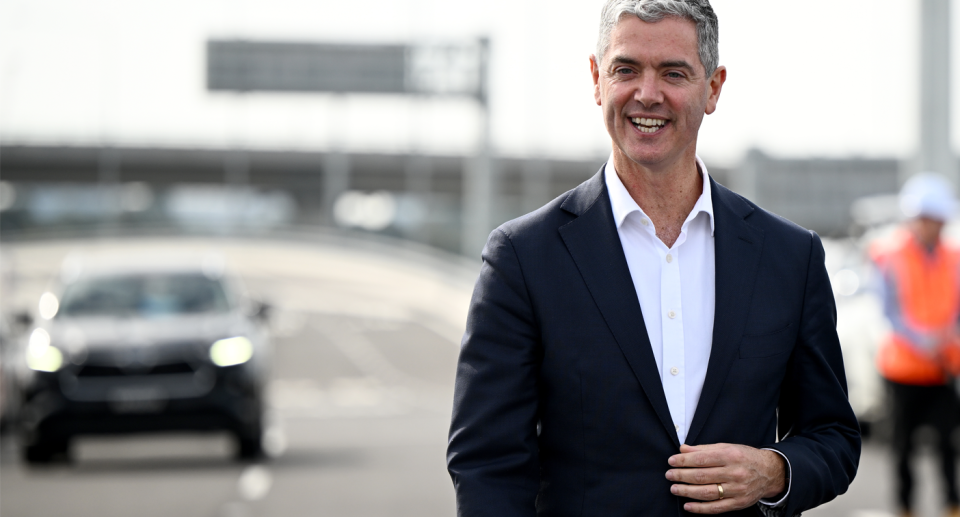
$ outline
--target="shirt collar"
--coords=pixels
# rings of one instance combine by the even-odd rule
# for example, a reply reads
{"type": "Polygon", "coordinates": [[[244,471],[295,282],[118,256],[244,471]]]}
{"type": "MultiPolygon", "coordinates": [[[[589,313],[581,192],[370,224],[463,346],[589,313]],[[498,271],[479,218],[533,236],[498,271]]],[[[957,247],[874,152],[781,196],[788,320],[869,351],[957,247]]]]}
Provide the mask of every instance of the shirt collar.
{"type": "MultiPolygon", "coordinates": [[[[605,166],[604,174],[606,186],[611,200],[611,207],[618,229],[622,224],[629,214],[636,211],[646,215],[626,189],[615,170],[612,153],[605,166]]],[[[702,212],[708,215],[712,236],[715,229],[711,190],[708,170],[700,158],[696,156],[696,163],[701,174],[703,185],[702,193],[684,222],[684,226],[702,212]]]]}

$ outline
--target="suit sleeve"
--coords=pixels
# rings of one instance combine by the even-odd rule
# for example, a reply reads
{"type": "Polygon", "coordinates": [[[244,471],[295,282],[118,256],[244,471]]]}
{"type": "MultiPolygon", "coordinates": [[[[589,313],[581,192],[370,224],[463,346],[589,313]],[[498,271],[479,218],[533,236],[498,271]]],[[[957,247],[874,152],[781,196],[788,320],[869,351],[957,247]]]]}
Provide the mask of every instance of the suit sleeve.
{"type": "Polygon", "coordinates": [[[789,458],[792,471],[790,495],[782,509],[782,515],[792,516],[833,499],[847,490],[857,471],[861,446],[859,426],[847,399],[847,388],[839,339],[836,330],[836,304],[824,263],[823,245],[815,233],[812,240],[798,339],[782,386],[778,410],[778,432],[781,441],[771,446],[789,458]]]}
{"type": "Polygon", "coordinates": [[[539,467],[537,437],[538,403],[538,377],[541,355],[539,332],[516,252],[507,234],[498,229],[492,233],[483,252],[483,265],[472,298],[457,369],[453,412],[447,452],[447,465],[455,487],[458,515],[462,517],[489,516],[508,517],[535,516],[535,503],[539,487],[539,467]]]}

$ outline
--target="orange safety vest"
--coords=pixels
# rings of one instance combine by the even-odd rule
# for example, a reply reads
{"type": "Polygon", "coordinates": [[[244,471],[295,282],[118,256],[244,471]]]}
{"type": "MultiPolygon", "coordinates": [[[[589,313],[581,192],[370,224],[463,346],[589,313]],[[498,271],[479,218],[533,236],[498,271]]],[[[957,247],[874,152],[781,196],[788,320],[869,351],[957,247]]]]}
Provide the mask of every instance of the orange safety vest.
{"type": "Polygon", "coordinates": [[[924,386],[943,385],[948,381],[948,377],[960,375],[960,337],[956,332],[960,308],[960,251],[942,242],[930,254],[909,232],[903,231],[886,243],[879,243],[871,248],[871,256],[881,270],[891,277],[896,286],[898,300],[904,321],[912,327],[928,332],[942,332],[948,337],[931,352],[927,352],[911,343],[907,337],[893,332],[883,342],[877,355],[877,365],[881,375],[892,381],[903,384],[924,386]]]}

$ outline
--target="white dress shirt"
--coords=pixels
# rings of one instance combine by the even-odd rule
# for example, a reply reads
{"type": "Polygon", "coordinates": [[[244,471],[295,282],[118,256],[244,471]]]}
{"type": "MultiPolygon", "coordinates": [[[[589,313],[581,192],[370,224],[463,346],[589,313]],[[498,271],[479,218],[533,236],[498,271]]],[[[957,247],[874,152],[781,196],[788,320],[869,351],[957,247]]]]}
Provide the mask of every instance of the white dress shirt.
{"type": "MultiPolygon", "coordinates": [[[[670,249],[657,237],[654,224],[631,196],[616,173],[612,154],[605,167],[604,175],[619,236],[642,312],[644,321],[672,419],[680,442],[684,443],[702,391],[711,351],[715,309],[715,277],[714,216],[708,171],[701,158],[695,157],[703,185],[702,193],[682,225],[680,235],[670,249]]],[[[785,455],[773,449],[766,449],[778,453],[787,462],[788,480],[786,493],[777,501],[761,500],[761,507],[774,508],[782,506],[789,494],[792,478],[792,467],[785,455]]]]}
{"type": "Polygon", "coordinates": [[[606,164],[605,179],[618,232],[637,295],[669,408],[680,442],[684,442],[699,400],[707,369],[711,349],[715,307],[715,271],[713,206],[706,168],[698,157],[697,162],[703,181],[703,191],[681,228],[680,235],[670,249],[657,237],[654,225],[628,192],[615,171],[612,158],[606,164]]]}

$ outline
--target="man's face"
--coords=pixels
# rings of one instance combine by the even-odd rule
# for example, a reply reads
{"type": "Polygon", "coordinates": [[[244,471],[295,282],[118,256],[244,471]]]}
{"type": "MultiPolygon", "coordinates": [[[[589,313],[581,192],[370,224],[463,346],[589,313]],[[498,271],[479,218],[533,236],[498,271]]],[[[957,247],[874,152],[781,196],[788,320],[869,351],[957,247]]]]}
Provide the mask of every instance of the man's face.
{"type": "Polygon", "coordinates": [[[665,167],[688,155],[692,159],[696,151],[697,135],[703,116],[714,112],[726,74],[725,67],[720,67],[708,78],[699,58],[696,28],[692,21],[675,17],[668,17],[656,23],[648,23],[628,14],[613,28],[609,46],[603,57],[603,62],[598,64],[595,57],[591,57],[591,70],[595,87],[595,100],[602,108],[607,129],[613,141],[615,156],[618,152],[628,159],[647,168],[665,167]]]}
{"type": "Polygon", "coordinates": [[[945,223],[942,221],[928,217],[921,216],[912,220],[912,229],[918,240],[924,245],[933,248],[938,242],[945,223]]]}

